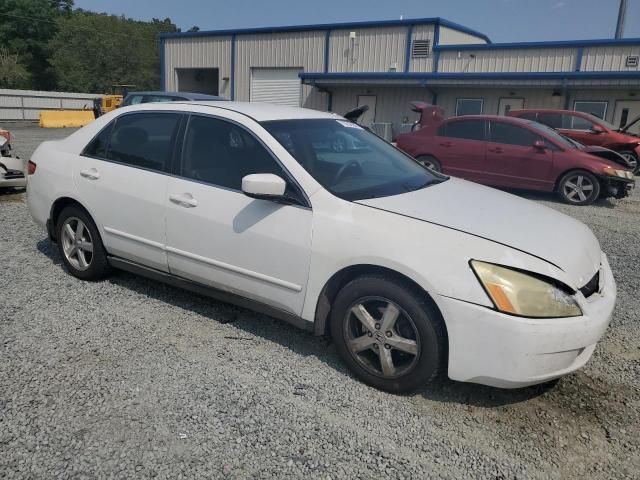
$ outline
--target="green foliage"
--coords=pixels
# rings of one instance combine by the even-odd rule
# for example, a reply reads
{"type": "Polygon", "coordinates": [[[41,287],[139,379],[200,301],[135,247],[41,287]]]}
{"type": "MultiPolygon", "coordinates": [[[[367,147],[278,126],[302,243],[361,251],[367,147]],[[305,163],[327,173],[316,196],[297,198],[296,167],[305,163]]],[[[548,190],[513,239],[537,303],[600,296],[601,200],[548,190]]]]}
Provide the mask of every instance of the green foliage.
{"type": "Polygon", "coordinates": [[[59,88],[63,90],[87,92],[109,92],[113,84],[133,84],[139,89],[150,90],[159,89],[159,33],[177,30],[169,19],[161,20],[155,19],[151,22],[141,22],[110,15],[98,14],[77,10],[70,16],[58,18],[58,32],[50,43],[51,56],[50,61],[56,73],[59,88]]]}
{"type": "Polygon", "coordinates": [[[113,84],[134,84],[140,89],[159,89],[159,33],[178,31],[170,19],[154,19],[150,22],[135,21],[128,18],[74,9],[74,0],[0,0],[0,45],[2,49],[0,56],[0,85],[21,88],[107,93],[113,84]]]}

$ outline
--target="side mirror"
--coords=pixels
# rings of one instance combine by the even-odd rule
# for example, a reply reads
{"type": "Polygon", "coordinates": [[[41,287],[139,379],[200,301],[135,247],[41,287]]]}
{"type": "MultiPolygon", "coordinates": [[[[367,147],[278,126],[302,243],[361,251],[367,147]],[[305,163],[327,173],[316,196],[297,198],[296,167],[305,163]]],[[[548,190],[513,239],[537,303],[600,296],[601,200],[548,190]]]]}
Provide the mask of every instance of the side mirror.
{"type": "Polygon", "coordinates": [[[590,131],[595,134],[600,134],[605,133],[605,132],[604,128],[599,125],[595,124],[593,124],[590,131]]]}
{"type": "Polygon", "coordinates": [[[273,174],[251,174],[242,178],[242,190],[244,194],[252,198],[270,200],[275,200],[284,196],[286,188],[286,182],[278,176],[273,174]]]}
{"type": "Polygon", "coordinates": [[[540,140],[536,140],[533,144],[533,147],[538,150],[543,151],[547,149],[547,147],[544,141],[540,140]]]}

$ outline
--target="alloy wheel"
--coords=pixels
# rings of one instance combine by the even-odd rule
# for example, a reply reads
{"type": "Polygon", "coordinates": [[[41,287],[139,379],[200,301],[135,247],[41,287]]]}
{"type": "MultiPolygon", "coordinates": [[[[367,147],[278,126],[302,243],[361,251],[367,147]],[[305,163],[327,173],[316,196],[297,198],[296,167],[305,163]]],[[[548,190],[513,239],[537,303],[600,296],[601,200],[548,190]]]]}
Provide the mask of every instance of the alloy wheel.
{"type": "Polygon", "coordinates": [[[580,203],[585,201],[593,195],[595,188],[595,186],[589,177],[578,173],[566,179],[563,185],[563,193],[568,200],[575,203],[580,203]]]}
{"type": "Polygon", "coordinates": [[[401,376],[413,368],[419,357],[421,348],[417,328],[411,317],[399,306],[387,299],[380,297],[367,297],[354,302],[347,312],[344,323],[346,343],[351,354],[362,367],[372,374],[386,378],[393,378],[401,376]]]}
{"type": "Polygon", "coordinates": [[[619,154],[629,163],[630,167],[634,173],[637,172],[638,168],[638,160],[635,155],[631,152],[623,152],[619,154]]]}
{"type": "Polygon", "coordinates": [[[61,230],[61,240],[64,254],[68,262],[76,269],[80,271],[85,271],[90,267],[93,256],[94,245],[89,230],[83,221],[76,217],[70,217],[65,220],[61,230]]]}

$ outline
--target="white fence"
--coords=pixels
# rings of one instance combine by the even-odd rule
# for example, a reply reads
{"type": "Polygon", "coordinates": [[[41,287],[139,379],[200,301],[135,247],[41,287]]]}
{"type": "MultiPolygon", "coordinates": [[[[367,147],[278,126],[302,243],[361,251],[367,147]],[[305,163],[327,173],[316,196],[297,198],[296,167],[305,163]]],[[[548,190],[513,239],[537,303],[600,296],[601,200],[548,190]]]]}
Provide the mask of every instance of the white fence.
{"type": "Polygon", "coordinates": [[[55,92],[20,90],[0,89],[0,120],[16,121],[25,120],[30,121],[39,119],[39,112],[43,110],[75,110],[92,109],[94,99],[103,96],[98,94],[55,92]]]}

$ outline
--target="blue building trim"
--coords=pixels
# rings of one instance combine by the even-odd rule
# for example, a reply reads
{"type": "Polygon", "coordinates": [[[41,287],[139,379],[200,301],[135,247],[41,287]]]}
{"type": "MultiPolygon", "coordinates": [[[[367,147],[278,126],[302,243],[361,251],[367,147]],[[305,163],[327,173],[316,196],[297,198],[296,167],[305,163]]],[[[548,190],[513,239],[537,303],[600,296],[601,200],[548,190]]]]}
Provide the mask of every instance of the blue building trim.
{"type": "Polygon", "coordinates": [[[410,71],[411,60],[411,56],[413,37],[413,33],[414,25],[412,24],[407,28],[406,42],[405,63],[404,68],[404,72],[407,73],[410,71]]]}
{"type": "Polygon", "coordinates": [[[465,33],[478,37],[489,43],[492,41],[482,33],[439,17],[430,17],[428,18],[423,18],[396,20],[385,20],[339,23],[298,25],[233,29],[215,30],[192,32],[162,33],[160,37],[169,38],[182,38],[197,37],[220,36],[236,34],[274,33],[327,30],[374,27],[397,26],[404,26],[424,24],[438,24],[465,33]]]}
{"type": "Polygon", "coordinates": [[[231,68],[230,77],[230,100],[235,100],[235,74],[236,52],[236,35],[234,34],[231,38],[231,53],[230,70],[231,68]]]}
{"type": "Polygon", "coordinates": [[[438,49],[440,38],[440,24],[436,24],[434,28],[434,38],[432,52],[433,50],[432,69],[433,72],[438,72],[439,64],[440,50],[438,49]]]}
{"type": "Polygon", "coordinates": [[[414,80],[452,79],[461,80],[503,79],[524,80],[555,79],[635,79],[640,80],[640,71],[583,71],[579,72],[500,72],[496,73],[490,72],[471,73],[447,72],[428,72],[424,73],[418,72],[399,73],[393,72],[360,72],[326,73],[303,72],[298,75],[303,80],[360,79],[414,80]]]}
{"type": "Polygon", "coordinates": [[[160,91],[166,91],[166,75],[165,52],[165,39],[162,37],[160,37],[160,46],[159,50],[160,62],[160,91]]]}
{"type": "Polygon", "coordinates": [[[626,38],[622,39],[605,39],[583,40],[559,41],[533,42],[500,43],[480,44],[438,45],[436,48],[441,51],[481,50],[504,49],[518,49],[541,48],[571,48],[595,46],[610,46],[633,45],[640,45],[640,38],[626,38]]]}
{"type": "Polygon", "coordinates": [[[577,48],[576,54],[575,71],[577,72],[581,71],[582,61],[584,50],[584,48],[585,47],[581,46],[577,48]]]}
{"type": "Polygon", "coordinates": [[[330,39],[331,31],[330,29],[326,31],[325,35],[324,56],[324,72],[327,73],[329,69],[330,44],[330,39]]]}

